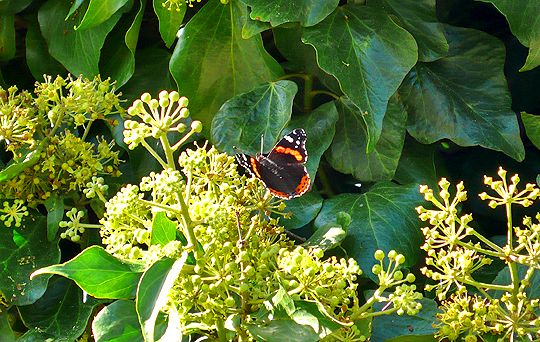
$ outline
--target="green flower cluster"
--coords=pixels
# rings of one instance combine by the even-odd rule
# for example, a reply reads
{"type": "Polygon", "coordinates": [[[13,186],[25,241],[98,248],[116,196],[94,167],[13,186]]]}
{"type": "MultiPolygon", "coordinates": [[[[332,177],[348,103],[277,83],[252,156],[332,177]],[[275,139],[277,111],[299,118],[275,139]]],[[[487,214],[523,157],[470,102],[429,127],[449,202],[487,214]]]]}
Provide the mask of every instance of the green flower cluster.
{"type": "Polygon", "coordinates": [[[436,210],[428,210],[421,206],[416,208],[422,221],[429,221],[430,226],[422,229],[426,240],[422,248],[427,251],[426,266],[421,269],[422,273],[437,283],[426,285],[426,290],[430,291],[434,289],[442,303],[442,313],[437,315],[440,322],[437,338],[455,340],[461,337],[464,341],[471,342],[477,341],[478,337],[486,334],[495,335],[498,341],[514,340],[518,338],[527,338],[533,340],[540,338],[539,299],[528,299],[532,278],[539,266],[540,246],[538,235],[540,225],[536,224],[527,216],[523,221],[524,229],[514,227],[512,217],[512,205],[530,206],[540,193],[534,184],[527,184],[524,190],[518,191],[519,177],[515,175],[507,182],[506,171],[500,168],[498,173],[502,180],[496,182],[490,177],[485,177],[485,183],[499,195],[497,197],[482,193],[478,196],[484,200],[489,200],[489,207],[505,206],[507,217],[507,245],[500,247],[489,240],[468,225],[473,220],[471,215],[458,215],[459,204],[468,198],[462,182],[456,186],[456,193],[452,200],[449,190],[450,183],[444,179],[439,182],[441,201],[434,196],[433,191],[423,185],[420,189],[426,200],[434,204],[436,210]],[[490,264],[495,257],[503,260],[508,266],[500,272],[508,279],[505,285],[485,283],[476,280],[474,273],[484,266],[490,264]],[[473,296],[468,292],[474,287],[478,293],[473,296]]]}
{"type": "MultiPolygon", "coordinates": [[[[7,176],[0,183],[0,198],[11,199],[17,198],[28,202],[31,207],[43,202],[55,193],[63,195],[81,190],[93,176],[102,175],[120,176],[119,165],[118,152],[113,151],[113,144],[97,137],[97,145],[85,140],[93,122],[98,119],[107,120],[106,115],[125,112],[119,105],[120,101],[108,79],[103,81],[96,77],[93,81],[69,77],[65,79],[46,77],[44,83],[36,83],[35,98],[27,92],[17,93],[17,87],[10,87],[7,92],[0,88],[0,139],[5,142],[7,150],[13,152],[13,160],[10,165],[12,172],[4,171],[7,176]]],[[[110,124],[114,124],[116,120],[108,120],[110,124]]],[[[74,200],[80,197],[73,195],[74,200]]]]}
{"type": "MultiPolygon", "coordinates": [[[[189,113],[187,108],[188,100],[177,93],[162,91],[157,100],[144,93],[127,112],[142,121],[129,120],[125,122],[124,141],[132,148],[143,146],[161,163],[164,171],[157,173],[152,172],[137,185],[127,185],[105,204],[106,211],[102,220],[101,236],[107,251],[116,257],[150,265],[163,257],[179,259],[190,254],[168,295],[168,303],[162,310],[179,314],[183,334],[199,333],[223,339],[249,341],[254,340],[246,325],[257,321],[258,312],[265,309],[269,298],[284,290],[293,301],[316,302],[324,314],[342,327],[326,336],[325,340],[365,341],[368,333],[359,331],[354,321],[374,316],[372,303],[386,301],[394,303],[394,309],[382,313],[415,314],[422,307],[415,301],[422,296],[414,291],[414,287],[402,283],[415,281],[412,275],[403,276],[398,266],[404,263],[404,257],[393,251],[389,254],[391,268],[379,273],[381,281],[379,291],[360,307],[356,280],[361,271],[354,259],[339,259],[333,256],[325,259],[323,249],[295,246],[287,237],[279,223],[279,216],[287,217],[284,200],[276,200],[258,179],[238,175],[235,158],[220,152],[206,144],[181,152],[176,163],[172,155],[190,136],[201,131],[201,122],[193,121],[190,129],[174,146],[169,142],[170,132],[184,132],[189,113]],[[159,157],[150,139],[159,139],[166,159],[159,157]],[[383,291],[394,286],[396,290],[387,298],[382,296],[383,291]]],[[[84,192],[91,197],[97,196],[104,201],[102,180],[95,177],[84,192]]],[[[73,211],[71,228],[79,226],[77,215],[73,211]]]]}

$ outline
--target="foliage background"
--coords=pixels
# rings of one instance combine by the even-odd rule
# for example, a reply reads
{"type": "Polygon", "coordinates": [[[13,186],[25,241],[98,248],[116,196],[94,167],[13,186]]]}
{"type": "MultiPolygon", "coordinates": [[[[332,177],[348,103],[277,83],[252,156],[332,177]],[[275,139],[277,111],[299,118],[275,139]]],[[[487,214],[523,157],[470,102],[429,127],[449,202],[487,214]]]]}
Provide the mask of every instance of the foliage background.
{"type": "MultiPolygon", "coordinates": [[[[483,174],[495,173],[500,164],[511,173],[518,172],[524,182],[533,182],[540,170],[539,136],[540,86],[540,2],[536,0],[451,1],[415,0],[344,1],[232,0],[226,4],[213,0],[175,7],[176,1],[166,1],[172,12],[161,5],[162,0],[48,1],[10,0],[0,2],[0,84],[7,89],[11,84],[30,91],[43,74],[111,77],[126,99],[126,107],[145,91],[155,96],[161,89],[176,90],[189,98],[191,115],[204,123],[203,137],[230,154],[234,145],[254,153],[260,149],[259,136],[264,132],[266,152],[284,134],[299,126],[307,129],[309,154],[308,170],[315,181],[312,192],[288,203],[294,219],[284,222],[289,229],[301,228],[304,235],[332,220],[338,211],[348,211],[353,219],[343,246],[365,271],[370,269],[374,249],[395,249],[404,254],[412,269],[421,258],[418,247],[422,241],[413,207],[423,201],[417,191],[419,182],[434,185],[439,177],[463,181],[471,194],[477,193],[483,174]]],[[[123,183],[132,182],[157,167],[150,156],[137,149],[124,153],[123,183]]],[[[472,212],[481,231],[494,236],[504,230],[504,215],[485,214],[481,202],[472,196],[466,211],[472,212]]],[[[37,251],[5,250],[0,256],[7,263],[14,253],[35,254],[38,268],[59,262],[60,254],[57,239],[37,251]]],[[[36,284],[35,293],[28,289],[25,305],[35,303],[45,290],[53,291],[55,286],[75,286],[53,278],[48,284],[36,284]]],[[[122,147],[121,124],[111,130],[96,125],[95,134],[113,136],[122,147]]],[[[5,296],[17,291],[8,271],[3,270],[1,287],[5,296]]],[[[47,232],[37,224],[28,236],[42,236],[32,241],[44,241],[47,232]]],[[[62,262],[70,259],[76,252],[62,244],[62,262]]],[[[28,306],[20,312],[31,318],[40,308],[28,306]]],[[[10,163],[11,155],[4,151],[0,158],[4,164],[10,163]]],[[[7,316],[1,316],[0,331],[8,328],[7,316]]],[[[76,308],[90,314],[93,302],[76,308]]],[[[2,233],[9,240],[14,232],[5,229],[2,233]]]]}

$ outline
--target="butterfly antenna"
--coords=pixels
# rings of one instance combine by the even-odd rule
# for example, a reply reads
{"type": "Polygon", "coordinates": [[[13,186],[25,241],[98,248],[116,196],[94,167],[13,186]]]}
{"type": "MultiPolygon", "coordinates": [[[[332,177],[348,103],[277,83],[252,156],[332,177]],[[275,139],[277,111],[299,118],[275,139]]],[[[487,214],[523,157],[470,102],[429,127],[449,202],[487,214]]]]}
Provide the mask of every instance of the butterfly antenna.
{"type": "Polygon", "coordinates": [[[263,155],[264,141],[264,134],[261,134],[261,155],[263,155]]]}

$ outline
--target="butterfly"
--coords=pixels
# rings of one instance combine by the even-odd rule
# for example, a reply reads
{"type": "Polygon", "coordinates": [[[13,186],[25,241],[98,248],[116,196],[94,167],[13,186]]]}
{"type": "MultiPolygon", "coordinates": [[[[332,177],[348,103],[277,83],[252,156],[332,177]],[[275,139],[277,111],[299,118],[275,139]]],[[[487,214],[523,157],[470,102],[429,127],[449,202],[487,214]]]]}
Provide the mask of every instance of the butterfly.
{"type": "Polygon", "coordinates": [[[311,182],[309,175],[304,164],[307,160],[308,155],[305,145],[307,138],[305,131],[302,129],[296,129],[284,136],[273,148],[268,154],[261,153],[253,157],[243,153],[236,154],[236,158],[239,164],[249,171],[249,173],[262,181],[266,187],[274,196],[285,199],[289,199],[300,196],[309,190],[311,182]]]}

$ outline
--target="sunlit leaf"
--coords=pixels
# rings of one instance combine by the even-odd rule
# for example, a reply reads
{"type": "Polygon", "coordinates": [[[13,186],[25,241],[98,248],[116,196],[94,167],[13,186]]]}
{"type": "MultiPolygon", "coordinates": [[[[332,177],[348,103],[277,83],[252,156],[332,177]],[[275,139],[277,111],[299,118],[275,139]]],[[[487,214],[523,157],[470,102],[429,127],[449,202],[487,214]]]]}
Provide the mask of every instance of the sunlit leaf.
{"type": "Polygon", "coordinates": [[[289,22],[299,21],[304,26],[312,26],[318,23],[325,18],[337,7],[339,0],[297,0],[293,1],[287,0],[242,0],[246,5],[250,6],[252,10],[250,14],[251,19],[255,20],[259,20],[263,22],[269,22],[273,26],[277,26],[289,22]]]}

